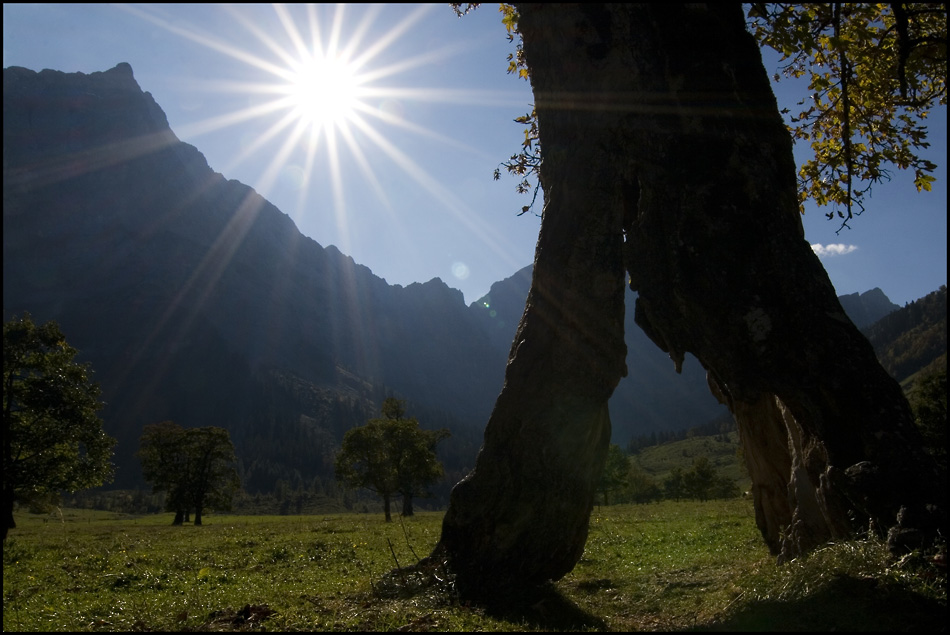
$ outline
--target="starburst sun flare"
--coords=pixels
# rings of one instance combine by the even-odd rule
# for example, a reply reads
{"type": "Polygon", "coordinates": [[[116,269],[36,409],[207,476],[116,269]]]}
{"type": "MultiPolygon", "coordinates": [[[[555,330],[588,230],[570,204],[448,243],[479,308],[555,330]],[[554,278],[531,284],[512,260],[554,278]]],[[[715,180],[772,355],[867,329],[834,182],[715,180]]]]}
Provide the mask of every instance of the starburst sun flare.
{"type": "MultiPolygon", "coordinates": [[[[432,222],[459,222],[471,239],[500,261],[511,260],[510,239],[496,228],[485,224],[444,177],[437,179],[427,161],[445,164],[445,157],[481,155],[485,153],[438,129],[423,118],[439,103],[470,108],[483,105],[523,107],[519,99],[493,91],[431,86],[446,70],[446,62],[473,48],[474,40],[450,40],[434,45],[414,42],[429,13],[446,8],[433,5],[384,5],[267,5],[200,5],[201,18],[178,19],[176,12],[161,5],[122,5],[118,8],[183,39],[219,54],[220,63],[202,66],[172,80],[191,96],[190,112],[201,110],[202,116],[175,124],[175,132],[190,144],[205,134],[229,150],[214,170],[250,184],[263,198],[284,197],[279,207],[299,225],[319,226],[320,234],[308,234],[351,255],[374,238],[369,234],[384,231],[392,245],[419,244],[419,219],[404,212],[407,199],[420,196],[439,208],[432,222]],[[435,149],[428,154],[418,152],[422,145],[435,149]],[[397,171],[405,178],[393,179],[397,171]]],[[[447,272],[454,280],[468,280],[471,269],[458,254],[446,254],[447,272]]]]}
{"type": "Polygon", "coordinates": [[[340,125],[352,115],[358,103],[361,79],[354,67],[340,58],[316,55],[294,65],[293,72],[286,88],[288,100],[298,118],[317,128],[323,128],[340,125]]]}
{"type": "Polygon", "coordinates": [[[299,190],[303,198],[310,189],[319,154],[326,157],[338,224],[345,224],[345,200],[340,175],[342,156],[347,153],[386,207],[390,205],[374,171],[370,157],[386,156],[462,219],[469,215],[464,205],[395,145],[380,131],[383,126],[397,127],[457,147],[459,142],[442,137],[381,105],[396,101],[471,102],[473,96],[450,91],[393,87],[391,77],[424,66],[449,54],[449,49],[433,50],[415,57],[401,58],[393,54],[393,45],[408,34],[433,7],[427,4],[406,11],[400,20],[371,35],[380,7],[371,7],[357,23],[346,18],[346,5],[318,8],[309,4],[300,11],[275,3],[270,17],[278,23],[268,26],[266,17],[258,9],[253,18],[241,7],[219,7],[253,38],[253,44],[238,45],[231,43],[244,40],[236,34],[227,40],[203,34],[196,25],[180,25],[153,10],[125,6],[126,10],[173,33],[241,62],[247,71],[258,71],[255,79],[230,80],[225,78],[204,80],[195,89],[220,95],[232,94],[249,102],[246,106],[206,118],[180,130],[184,135],[194,137],[254,120],[259,122],[258,131],[220,170],[228,173],[243,162],[258,161],[264,148],[275,141],[279,144],[254,187],[266,196],[270,187],[290,168],[302,178],[299,190]]]}

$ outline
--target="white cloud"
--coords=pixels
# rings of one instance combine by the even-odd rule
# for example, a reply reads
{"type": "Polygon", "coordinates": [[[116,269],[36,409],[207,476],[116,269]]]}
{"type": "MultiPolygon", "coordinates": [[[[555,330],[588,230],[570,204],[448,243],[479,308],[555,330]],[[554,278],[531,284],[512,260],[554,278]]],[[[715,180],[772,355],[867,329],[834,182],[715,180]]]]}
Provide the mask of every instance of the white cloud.
{"type": "Polygon", "coordinates": [[[812,244],[811,247],[814,252],[820,257],[828,257],[847,254],[859,249],[856,245],[835,244],[823,245],[819,244],[812,244]]]}

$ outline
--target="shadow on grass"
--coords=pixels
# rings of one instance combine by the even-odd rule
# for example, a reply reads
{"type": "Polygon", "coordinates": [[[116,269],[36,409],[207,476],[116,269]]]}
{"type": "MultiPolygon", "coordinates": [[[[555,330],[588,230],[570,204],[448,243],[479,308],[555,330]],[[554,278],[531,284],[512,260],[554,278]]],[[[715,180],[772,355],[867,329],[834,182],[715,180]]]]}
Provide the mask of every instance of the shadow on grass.
{"type": "Polygon", "coordinates": [[[493,605],[485,610],[487,616],[540,630],[553,631],[594,630],[607,630],[607,623],[602,619],[586,611],[564,596],[552,583],[527,592],[524,596],[510,602],[493,605]]]}
{"type": "Polygon", "coordinates": [[[812,631],[859,631],[946,632],[947,604],[910,591],[896,584],[883,583],[877,579],[840,576],[802,599],[783,601],[767,601],[752,603],[722,621],[689,629],[691,631],[787,631],[801,632],[812,631]]]}
{"type": "MultiPolygon", "coordinates": [[[[561,593],[554,584],[549,583],[537,588],[527,588],[504,597],[493,596],[490,601],[465,601],[464,606],[481,609],[487,617],[539,630],[569,631],[574,630],[607,630],[607,624],[604,620],[584,610],[561,593]]],[[[380,578],[374,586],[374,595],[379,598],[424,600],[425,604],[432,606],[460,606],[460,599],[454,586],[454,576],[444,570],[439,560],[429,557],[412,566],[392,570],[380,578]]]]}

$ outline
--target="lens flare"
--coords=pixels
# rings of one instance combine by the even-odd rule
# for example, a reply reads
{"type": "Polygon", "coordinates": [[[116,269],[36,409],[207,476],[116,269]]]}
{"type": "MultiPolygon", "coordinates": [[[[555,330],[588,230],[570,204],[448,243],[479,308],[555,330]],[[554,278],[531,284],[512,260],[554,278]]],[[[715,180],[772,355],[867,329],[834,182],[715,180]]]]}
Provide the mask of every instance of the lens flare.
{"type": "Polygon", "coordinates": [[[305,61],[296,68],[287,88],[288,95],[295,115],[313,126],[322,128],[339,125],[352,116],[358,102],[360,80],[353,66],[338,58],[318,56],[305,61]]]}

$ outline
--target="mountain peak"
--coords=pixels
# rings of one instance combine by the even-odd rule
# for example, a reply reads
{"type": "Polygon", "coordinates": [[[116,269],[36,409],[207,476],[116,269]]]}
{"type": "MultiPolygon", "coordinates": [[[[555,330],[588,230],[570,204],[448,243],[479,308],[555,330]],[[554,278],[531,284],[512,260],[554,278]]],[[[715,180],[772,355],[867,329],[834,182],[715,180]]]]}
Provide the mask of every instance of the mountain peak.
{"type": "Polygon", "coordinates": [[[889,299],[880,288],[876,287],[863,293],[855,293],[839,296],[839,300],[846,313],[858,328],[863,328],[876,322],[886,315],[900,308],[889,299]]]}
{"type": "Polygon", "coordinates": [[[59,164],[56,169],[70,171],[95,169],[106,154],[117,156],[139,155],[178,143],[178,139],[171,131],[165,114],[149,93],[143,91],[135,80],[132,68],[127,62],[121,62],[110,70],[86,74],[81,72],[69,73],[47,69],[38,72],[19,67],[5,68],[3,74],[4,114],[3,137],[5,163],[13,165],[59,164]]]}
{"type": "Polygon", "coordinates": [[[104,72],[127,76],[134,79],[133,69],[129,63],[125,62],[119,62],[115,67],[104,72]]]}

